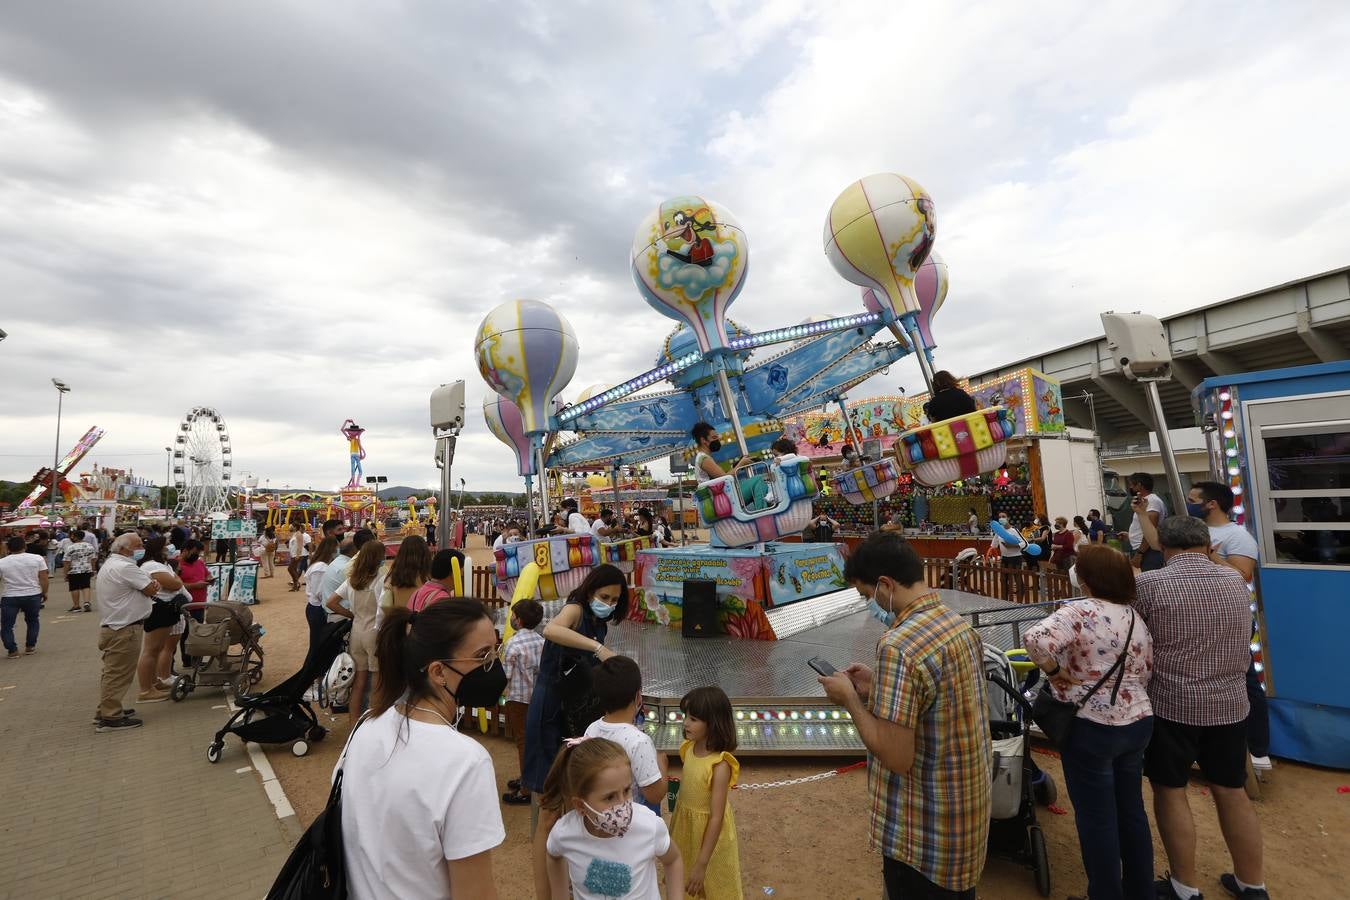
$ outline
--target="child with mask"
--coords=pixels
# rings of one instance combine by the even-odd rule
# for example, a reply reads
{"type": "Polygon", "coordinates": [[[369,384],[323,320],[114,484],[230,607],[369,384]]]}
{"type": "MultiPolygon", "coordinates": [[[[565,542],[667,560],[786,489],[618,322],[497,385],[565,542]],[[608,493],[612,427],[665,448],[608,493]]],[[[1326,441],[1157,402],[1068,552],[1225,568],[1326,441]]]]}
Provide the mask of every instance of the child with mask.
{"type": "MultiPolygon", "coordinates": [[[[503,650],[503,663],[508,679],[505,707],[505,716],[509,730],[516,745],[520,770],[523,775],[524,765],[525,731],[529,704],[538,672],[544,640],[536,630],[543,617],[543,606],[539,601],[528,598],[516,602],[511,608],[510,621],[513,632],[503,650]]],[[[528,804],[531,799],[530,792],[523,788],[519,777],[508,782],[509,792],[502,796],[503,802],[509,804],[528,804]]]]}
{"type": "Polygon", "coordinates": [[[681,856],[662,819],[645,807],[633,804],[633,776],[626,751],[618,744],[602,738],[571,738],[559,753],[547,777],[541,805],[561,815],[547,837],[549,888],[552,897],[567,897],[570,880],[571,895],[578,900],[661,900],[656,861],[664,867],[667,900],[684,897],[685,883],[681,856]]]}

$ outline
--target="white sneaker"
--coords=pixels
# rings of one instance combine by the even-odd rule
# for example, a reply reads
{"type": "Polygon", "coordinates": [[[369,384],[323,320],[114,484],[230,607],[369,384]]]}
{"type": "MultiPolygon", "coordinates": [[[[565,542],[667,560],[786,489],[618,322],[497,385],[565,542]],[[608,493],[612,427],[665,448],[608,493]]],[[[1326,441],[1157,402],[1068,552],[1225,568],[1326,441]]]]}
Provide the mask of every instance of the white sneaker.
{"type": "Polygon", "coordinates": [[[1273,767],[1273,763],[1269,756],[1251,756],[1253,769],[1260,771],[1270,771],[1273,767]]]}

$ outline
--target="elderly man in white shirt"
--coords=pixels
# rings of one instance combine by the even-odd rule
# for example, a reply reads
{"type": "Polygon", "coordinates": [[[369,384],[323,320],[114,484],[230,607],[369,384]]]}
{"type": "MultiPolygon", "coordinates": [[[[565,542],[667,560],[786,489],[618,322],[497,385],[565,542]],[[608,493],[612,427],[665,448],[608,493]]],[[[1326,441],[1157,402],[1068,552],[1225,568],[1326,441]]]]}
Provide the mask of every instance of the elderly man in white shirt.
{"type": "Polygon", "coordinates": [[[104,733],[139,727],[144,723],[124,710],[122,700],[134,677],[141,650],[144,621],[152,611],[152,598],[161,589],[160,576],[147,573],[138,567],[135,557],[143,548],[142,539],[132,531],[114,539],[107,559],[97,575],[98,606],[101,623],[98,646],[103,655],[100,702],[95,723],[97,732],[104,733]]]}

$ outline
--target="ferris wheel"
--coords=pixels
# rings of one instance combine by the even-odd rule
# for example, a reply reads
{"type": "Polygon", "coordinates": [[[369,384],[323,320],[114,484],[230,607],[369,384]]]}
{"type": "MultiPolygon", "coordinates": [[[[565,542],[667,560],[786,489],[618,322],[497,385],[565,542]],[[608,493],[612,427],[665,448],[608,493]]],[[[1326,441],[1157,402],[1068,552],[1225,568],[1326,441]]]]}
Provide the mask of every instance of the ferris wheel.
{"type": "Polygon", "coordinates": [[[180,424],[175,440],[173,473],[178,499],[175,511],[176,516],[198,516],[227,510],[231,470],[231,448],[229,434],[224,420],[216,410],[206,407],[194,407],[180,424]]]}

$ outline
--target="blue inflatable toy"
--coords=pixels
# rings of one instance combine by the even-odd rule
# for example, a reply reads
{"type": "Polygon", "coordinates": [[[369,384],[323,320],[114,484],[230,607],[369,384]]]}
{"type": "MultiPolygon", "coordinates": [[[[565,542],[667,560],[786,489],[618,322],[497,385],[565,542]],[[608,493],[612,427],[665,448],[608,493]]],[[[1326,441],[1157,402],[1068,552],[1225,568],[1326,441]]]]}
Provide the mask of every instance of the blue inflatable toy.
{"type": "Polygon", "coordinates": [[[1033,557],[1038,557],[1042,551],[1041,545],[1030,543],[1015,531],[1002,526],[997,519],[992,519],[990,523],[991,529],[1001,542],[1010,546],[1016,545],[1026,554],[1033,557]]]}

